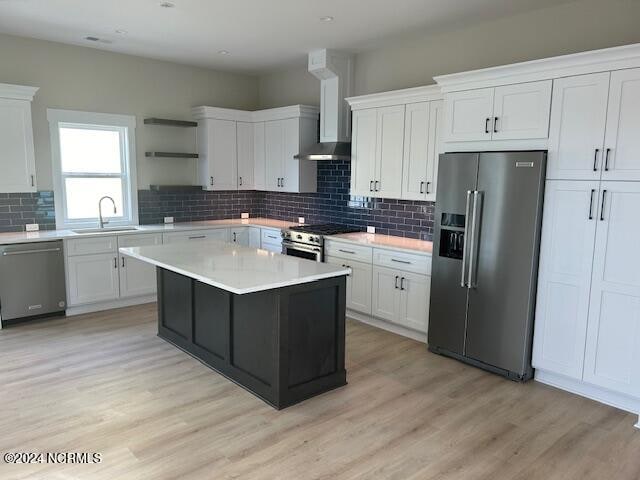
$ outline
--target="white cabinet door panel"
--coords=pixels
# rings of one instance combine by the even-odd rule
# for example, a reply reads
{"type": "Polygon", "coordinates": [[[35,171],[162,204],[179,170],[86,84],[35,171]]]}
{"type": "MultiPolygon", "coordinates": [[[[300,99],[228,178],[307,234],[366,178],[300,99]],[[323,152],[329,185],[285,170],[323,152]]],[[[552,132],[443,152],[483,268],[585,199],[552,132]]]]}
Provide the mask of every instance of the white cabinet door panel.
{"type": "Polygon", "coordinates": [[[400,298],[400,317],[398,323],[408,328],[419,331],[427,334],[429,311],[430,277],[406,272],[397,272],[401,274],[400,285],[401,289],[400,298]]]}
{"type": "MultiPolygon", "coordinates": [[[[299,179],[300,160],[294,158],[294,155],[299,154],[300,144],[300,121],[297,117],[283,120],[283,133],[284,137],[283,144],[283,170],[281,182],[281,190],[289,192],[298,192],[300,188],[299,179]]],[[[312,165],[310,163],[304,165],[312,165]]]]}
{"type": "Polygon", "coordinates": [[[254,181],[255,189],[260,190],[266,189],[265,152],[265,122],[257,122],[253,124],[254,146],[254,181]]]}
{"type": "Polygon", "coordinates": [[[0,164],[1,168],[0,179],[0,192],[36,192],[35,177],[35,164],[31,109],[31,102],[27,101],[0,98],[0,164]]]}
{"type": "Polygon", "coordinates": [[[239,190],[251,190],[255,189],[254,182],[254,137],[253,124],[245,122],[237,122],[237,152],[238,174],[238,178],[237,182],[239,190]]]}
{"type": "Polygon", "coordinates": [[[68,304],[72,306],[114,300],[119,297],[119,288],[118,259],[115,253],[100,254],[67,257],[68,297],[68,304]]]}
{"type": "Polygon", "coordinates": [[[534,335],[533,366],[578,379],[582,378],[585,339],[588,319],[591,272],[598,212],[597,207],[599,182],[569,181],[547,181],[545,194],[538,285],[538,291],[534,335]]]}
{"type": "Polygon", "coordinates": [[[476,141],[491,140],[491,135],[490,125],[493,115],[494,93],[493,88],[447,93],[445,97],[445,141],[450,142],[476,141]]]}
{"type": "Polygon", "coordinates": [[[285,133],[283,121],[278,120],[265,122],[265,179],[266,189],[272,191],[278,191],[281,189],[280,184],[280,180],[283,176],[284,168],[284,162],[285,142],[284,135],[285,133]]]}
{"type": "Polygon", "coordinates": [[[324,261],[329,264],[351,268],[351,274],[347,276],[346,289],[346,308],[355,311],[369,315],[371,315],[372,305],[372,265],[360,262],[352,261],[337,257],[326,256],[324,261]]]}
{"type": "Polygon", "coordinates": [[[640,69],[631,69],[612,72],[611,79],[605,141],[605,163],[602,180],[640,180],[640,69]]]}
{"type": "MultiPolygon", "coordinates": [[[[155,294],[157,289],[156,274],[156,267],[150,264],[127,256],[119,254],[119,273],[120,295],[121,298],[149,295],[155,294]]],[[[153,245],[158,245],[162,244],[162,234],[140,234],[138,235],[124,235],[118,237],[118,247],[129,247],[153,245]]]]}
{"type": "Polygon", "coordinates": [[[429,102],[421,102],[407,105],[405,112],[405,127],[402,198],[412,200],[424,200],[426,196],[427,171],[429,160],[433,158],[430,154],[431,145],[429,144],[430,120],[429,102]]]}
{"type": "Polygon", "coordinates": [[[593,269],[591,300],[585,357],[584,380],[596,385],[634,396],[640,396],[640,250],[635,248],[634,241],[640,233],[640,182],[602,182],[602,190],[593,269]]]}
{"type": "Polygon", "coordinates": [[[444,110],[444,102],[441,100],[430,102],[429,137],[429,141],[427,165],[427,173],[425,189],[425,201],[436,201],[438,168],[439,162],[439,155],[444,152],[443,144],[444,110]]]}
{"type": "Polygon", "coordinates": [[[400,198],[402,190],[402,173],[404,142],[405,105],[377,108],[378,117],[377,122],[376,173],[374,180],[374,188],[375,192],[373,196],[385,198],[400,198]]]}
{"type": "Polygon", "coordinates": [[[250,230],[247,226],[243,228],[234,228],[230,230],[230,241],[239,245],[245,246],[249,246],[250,240],[250,230]]]}
{"type": "Polygon", "coordinates": [[[372,315],[397,323],[400,319],[400,292],[399,287],[400,275],[397,271],[383,267],[373,267],[372,284],[372,315]]]}
{"type": "Polygon", "coordinates": [[[249,246],[253,248],[260,248],[261,244],[261,232],[260,228],[253,227],[249,227],[249,246]]]}
{"type": "Polygon", "coordinates": [[[609,90],[610,73],[606,72],[558,79],[554,81],[551,113],[547,171],[547,179],[591,180],[600,178],[603,156],[603,148],[609,90]]]}
{"type": "Polygon", "coordinates": [[[493,123],[492,140],[544,139],[548,137],[551,102],[552,80],[533,82],[497,87],[494,94],[493,123]]]}
{"type": "Polygon", "coordinates": [[[368,196],[372,195],[373,187],[373,183],[376,173],[377,120],[377,109],[366,109],[353,112],[353,119],[351,171],[351,185],[350,194],[355,195],[368,196]]]}

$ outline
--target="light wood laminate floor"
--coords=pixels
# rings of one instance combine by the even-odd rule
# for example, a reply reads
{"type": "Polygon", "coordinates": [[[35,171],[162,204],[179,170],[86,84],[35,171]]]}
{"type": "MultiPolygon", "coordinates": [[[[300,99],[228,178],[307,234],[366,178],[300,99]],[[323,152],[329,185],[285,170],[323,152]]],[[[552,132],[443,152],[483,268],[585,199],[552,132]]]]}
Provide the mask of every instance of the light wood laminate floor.
{"type": "Polygon", "coordinates": [[[67,451],[100,452],[104,461],[94,465],[7,465],[0,460],[0,478],[85,479],[381,479],[640,479],[640,431],[633,428],[636,416],[533,382],[521,385],[427,352],[424,345],[350,320],[347,331],[347,386],[279,412],[156,336],[156,306],[147,305],[69,318],[62,318],[0,330],[0,453],[24,451],[61,452],[67,451]]]}

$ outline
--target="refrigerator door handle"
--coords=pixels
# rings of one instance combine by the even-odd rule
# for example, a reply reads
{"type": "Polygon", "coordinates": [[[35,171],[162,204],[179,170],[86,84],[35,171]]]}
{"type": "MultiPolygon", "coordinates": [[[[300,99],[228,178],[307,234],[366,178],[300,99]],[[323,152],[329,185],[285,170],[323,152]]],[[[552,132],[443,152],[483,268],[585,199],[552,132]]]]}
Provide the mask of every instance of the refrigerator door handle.
{"type": "Polygon", "coordinates": [[[473,201],[471,231],[469,262],[467,288],[471,289],[476,287],[476,283],[475,274],[477,270],[476,265],[477,261],[478,241],[479,240],[478,225],[480,213],[479,212],[479,206],[482,200],[481,192],[477,191],[473,191],[473,201]]]}
{"type": "Polygon", "coordinates": [[[466,235],[467,228],[466,228],[469,224],[470,214],[470,204],[471,196],[473,192],[469,189],[466,194],[465,220],[465,233],[463,236],[462,259],[461,277],[460,286],[463,287],[467,287],[466,281],[467,249],[467,233],[466,235]]]}

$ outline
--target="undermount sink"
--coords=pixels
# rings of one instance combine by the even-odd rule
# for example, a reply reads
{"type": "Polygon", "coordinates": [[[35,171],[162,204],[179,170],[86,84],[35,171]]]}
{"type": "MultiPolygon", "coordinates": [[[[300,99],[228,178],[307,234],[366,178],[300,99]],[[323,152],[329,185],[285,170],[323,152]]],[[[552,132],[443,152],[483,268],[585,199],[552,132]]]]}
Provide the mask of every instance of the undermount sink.
{"type": "Polygon", "coordinates": [[[71,230],[77,234],[90,234],[111,232],[114,233],[120,232],[133,231],[138,230],[138,227],[133,226],[129,227],[124,226],[122,227],[114,227],[92,228],[81,229],[75,230],[71,230]]]}

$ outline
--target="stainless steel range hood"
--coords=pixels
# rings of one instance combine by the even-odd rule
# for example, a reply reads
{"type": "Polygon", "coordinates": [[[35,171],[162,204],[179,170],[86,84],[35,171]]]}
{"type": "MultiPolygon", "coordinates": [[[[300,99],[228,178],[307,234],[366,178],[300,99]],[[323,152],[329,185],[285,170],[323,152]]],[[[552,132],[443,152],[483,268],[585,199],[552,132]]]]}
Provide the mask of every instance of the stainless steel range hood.
{"type": "Polygon", "coordinates": [[[350,160],[351,156],[351,121],[350,108],[345,99],[353,94],[353,57],[343,53],[323,49],[309,53],[308,71],[321,80],[320,129],[320,142],[301,151],[295,158],[302,160],[350,160]]]}

